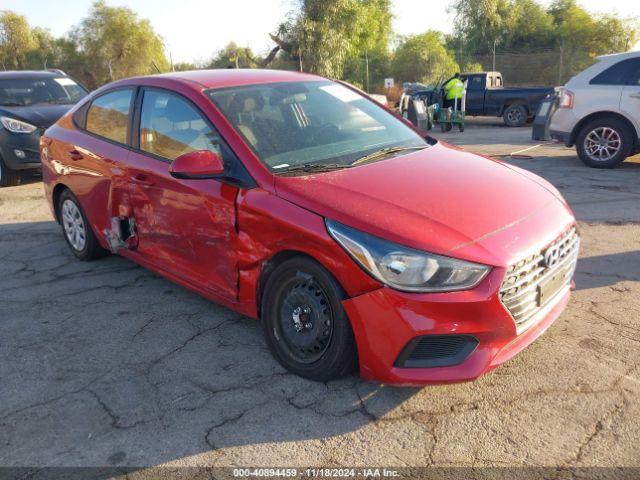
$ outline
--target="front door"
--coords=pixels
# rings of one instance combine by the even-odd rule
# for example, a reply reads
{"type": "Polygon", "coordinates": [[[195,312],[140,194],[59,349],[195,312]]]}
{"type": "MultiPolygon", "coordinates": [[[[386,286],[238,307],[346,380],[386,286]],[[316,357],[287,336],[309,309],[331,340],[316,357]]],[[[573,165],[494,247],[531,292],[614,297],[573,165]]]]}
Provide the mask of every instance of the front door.
{"type": "Polygon", "coordinates": [[[130,254],[142,256],[157,267],[194,285],[231,299],[237,298],[237,265],[234,244],[236,234],[235,225],[235,204],[238,188],[212,179],[193,180],[175,179],[169,173],[170,162],[177,157],[190,151],[212,149],[224,156],[233,155],[211,124],[193,104],[182,96],[161,89],[145,89],[142,93],[138,128],[133,128],[140,140],[133,142],[137,148],[129,155],[128,166],[133,213],[139,246],[130,254]]]}

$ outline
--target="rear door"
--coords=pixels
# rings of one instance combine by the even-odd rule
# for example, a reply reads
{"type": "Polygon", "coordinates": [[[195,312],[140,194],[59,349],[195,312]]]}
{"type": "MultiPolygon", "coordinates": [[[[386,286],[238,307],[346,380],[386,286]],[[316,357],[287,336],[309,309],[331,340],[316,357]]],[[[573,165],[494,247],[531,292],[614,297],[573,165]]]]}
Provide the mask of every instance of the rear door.
{"type": "Polygon", "coordinates": [[[621,111],[627,114],[634,124],[636,130],[635,134],[638,135],[638,131],[640,131],[640,58],[636,58],[629,60],[629,69],[626,83],[628,84],[623,87],[620,103],[620,107],[621,111]]]}
{"type": "Polygon", "coordinates": [[[127,209],[129,188],[125,172],[127,157],[129,153],[128,140],[135,88],[128,87],[115,89],[102,93],[76,112],[73,119],[76,128],[62,129],[56,135],[56,141],[51,144],[52,166],[60,174],[65,175],[61,181],[67,185],[80,200],[95,233],[104,239],[105,232],[111,228],[111,218],[119,215],[119,208],[127,209]]]}
{"type": "Polygon", "coordinates": [[[130,253],[142,256],[159,268],[194,285],[234,300],[237,294],[237,271],[235,245],[236,236],[235,221],[235,204],[238,188],[214,179],[191,180],[177,179],[168,174],[171,161],[189,151],[210,149],[219,152],[225,162],[237,160],[211,123],[193,103],[181,95],[163,89],[143,88],[136,103],[136,117],[134,124],[133,150],[128,159],[133,217],[135,221],[138,239],[137,249],[130,253]]]}

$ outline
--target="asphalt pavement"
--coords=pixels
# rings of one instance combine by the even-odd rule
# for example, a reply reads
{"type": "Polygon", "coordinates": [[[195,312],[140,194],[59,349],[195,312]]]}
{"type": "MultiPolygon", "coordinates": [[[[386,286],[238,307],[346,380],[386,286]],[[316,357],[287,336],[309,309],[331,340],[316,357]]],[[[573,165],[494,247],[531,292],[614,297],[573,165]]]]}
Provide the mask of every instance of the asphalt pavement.
{"type": "Polygon", "coordinates": [[[351,378],[325,384],[307,381],[285,372],[268,353],[258,323],[187,291],[116,255],[89,263],[78,262],[70,253],[45,203],[41,184],[36,177],[24,185],[0,190],[0,466],[50,466],[301,466],[530,466],[567,467],[640,466],[640,160],[635,158],[616,170],[604,171],[585,168],[570,148],[530,140],[531,128],[508,129],[494,119],[470,120],[465,131],[433,135],[472,151],[495,155],[547,178],[566,196],[578,218],[583,245],[576,277],[577,288],[566,311],[541,338],[508,363],[473,383],[421,388],[396,388],[351,378]],[[508,154],[532,147],[529,158],[512,159],[508,154]]]}

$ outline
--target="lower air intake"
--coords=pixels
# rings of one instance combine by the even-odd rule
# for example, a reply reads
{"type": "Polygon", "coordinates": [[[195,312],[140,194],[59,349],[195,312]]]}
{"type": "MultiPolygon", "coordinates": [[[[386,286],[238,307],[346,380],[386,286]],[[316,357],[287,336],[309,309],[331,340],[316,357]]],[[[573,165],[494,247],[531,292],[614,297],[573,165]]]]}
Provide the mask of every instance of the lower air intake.
{"type": "Polygon", "coordinates": [[[429,335],[414,338],[407,344],[398,357],[395,363],[395,367],[406,368],[422,368],[441,367],[457,365],[463,362],[475,349],[479,343],[477,339],[470,335],[429,335]]]}

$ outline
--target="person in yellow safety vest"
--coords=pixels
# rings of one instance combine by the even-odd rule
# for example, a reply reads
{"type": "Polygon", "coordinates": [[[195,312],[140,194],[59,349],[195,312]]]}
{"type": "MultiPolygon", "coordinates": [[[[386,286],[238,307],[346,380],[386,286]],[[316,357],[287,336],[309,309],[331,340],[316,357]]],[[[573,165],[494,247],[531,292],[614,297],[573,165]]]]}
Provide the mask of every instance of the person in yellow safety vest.
{"type": "Polygon", "coordinates": [[[454,106],[455,99],[458,98],[458,109],[460,109],[460,105],[461,99],[463,95],[464,89],[464,84],[460,78],[460,73],[456,73],[443,87],[444,93],[444,107],[446,108],[454,106]]]}

